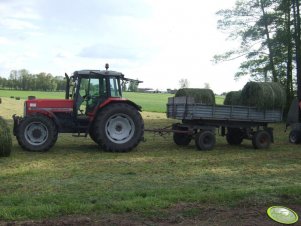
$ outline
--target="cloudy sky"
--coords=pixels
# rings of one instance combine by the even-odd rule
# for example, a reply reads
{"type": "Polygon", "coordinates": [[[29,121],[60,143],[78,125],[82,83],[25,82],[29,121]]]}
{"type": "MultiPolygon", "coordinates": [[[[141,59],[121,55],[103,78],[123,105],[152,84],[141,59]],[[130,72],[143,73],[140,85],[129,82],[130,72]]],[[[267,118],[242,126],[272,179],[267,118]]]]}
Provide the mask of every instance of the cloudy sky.
{"type": "Polygon", "coordinates": [[[103,69],[106,62],[110,63],[110,69],[123,72],[127,77],[136,78],[145,82],[139,86],[157,89],[179,88],[179,80],[183,78],[189,81],[191,87],[202,88],[206,82],[216,93],[241,89],[247,79],[234,81],[234,75],[240,62],[233,62],[214,65],[211,61],[214,54],[221,53],[236,46],[238,44],[226,39],[226,35],[216,29],[217,17],[214,13],[220,9],[231,8],[236,0],[219,0],[211,1],[189,0],[25,0],[0,0],[0,76],[7,77],[12,69],[27,69],[32,73],[47,72],[56,75],[62,75],[66,72],[70,74],[75,70],[88,69],[103,69]]]}

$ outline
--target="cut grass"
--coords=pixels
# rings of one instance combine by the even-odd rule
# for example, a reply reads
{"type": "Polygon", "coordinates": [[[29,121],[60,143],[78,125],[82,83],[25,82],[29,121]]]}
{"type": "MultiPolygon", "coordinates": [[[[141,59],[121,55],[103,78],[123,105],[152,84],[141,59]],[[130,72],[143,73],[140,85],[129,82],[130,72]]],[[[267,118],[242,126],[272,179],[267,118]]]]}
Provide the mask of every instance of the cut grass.
{"type": "MultiPolygon", "coordinates": [[[[197,151],[193,143],[186,147],[176,146],[172,141],[172,136],[168,135],[163,138],[155,136],[151,133],[145,133],[146,142],[142,143],[134,151],[127,153],[108,153],[100,151],[90,138],[75,138],[68,134],[61,134],[55,146],[48,153],[34,153],[22,151],[13,138],[13,150],[10,157],[0,159],[0,192],[0,219],[5,220],[40,219],[76,214],[84,215],[104,213],[135,213],[148,216],[159,214],[161,210],[178,203],[195,203],[232,206],[242,205],[246,206],[250,205],[301,204],[301,146],[292,145],[287,142],[288,133],[284,133],[284,124],[274,124],[275,142],[268,150],[254,150],[250,141],[244,141],[242,145],[234,147],[226,144],[225,138],[217,137],[217,145],[213,151],[197,151]]],[[[164,127],[175,121],[166,119],[165,114],[142,112],[146,128],[164,127]]],[[[4,112],[4,116],[18,112],[22,112],[22,105],[14,105],[15,100],[4,98],[4,104],[12,107],[4,112]]],[[[0,115],[3,115],[3,109],[1,104],[0,115]]],[[[7,121],[12,125],[12,120],[7,121]]]]}

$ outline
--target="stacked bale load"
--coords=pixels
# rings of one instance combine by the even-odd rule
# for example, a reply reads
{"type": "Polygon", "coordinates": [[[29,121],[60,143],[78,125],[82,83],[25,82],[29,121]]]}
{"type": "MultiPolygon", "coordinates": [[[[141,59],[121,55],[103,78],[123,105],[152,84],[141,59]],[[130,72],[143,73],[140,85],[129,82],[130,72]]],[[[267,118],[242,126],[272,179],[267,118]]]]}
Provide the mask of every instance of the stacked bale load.
{"type": "Polygon", "coordinates": [[[237,91],[232,91],[228,92],[226,96],[224,101],[224,105],[241,105],[241,90],[237,91]]]}
{"type": "Polygon", "coordinates": [[[244,87],[242,90],[241,95],[241,101],[242,105],[247,106],[257,107],[259,109],[278,109],[283,108],[285,107],[286,99],[286,95],[284,90],[280,83],[273,82],[248,82],[244,87]]]}
{"type": "Polygon", "coordinates": [[[12,147],[12,140],[9,128],[7,124],[3,118],[1,116],[0,118],[0,157],[6,157],[10,155],[12,147]]]}
{"type": "Polygon", "coordinates": [[[212,90],[211,89],[207,89],[189,88],[184,88],[180,89],[176,92],[175,97],[179,97],[183,96],[192,97],[194,98],[195,103],[208,104],[215,104],[215,96],[212,90]]]}

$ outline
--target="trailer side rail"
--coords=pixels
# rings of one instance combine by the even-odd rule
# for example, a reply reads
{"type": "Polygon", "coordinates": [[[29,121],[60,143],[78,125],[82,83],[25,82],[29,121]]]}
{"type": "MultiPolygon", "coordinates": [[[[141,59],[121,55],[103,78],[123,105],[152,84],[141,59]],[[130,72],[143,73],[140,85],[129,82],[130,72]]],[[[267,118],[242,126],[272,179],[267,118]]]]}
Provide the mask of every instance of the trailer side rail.
{"type": "Polygon", "coordinates": [[[254,107],[243,106],[229,105],[208,105],[197,103],[195,103],[193,97],[172,97],[168,99],[167,110],[167,117],[182,120],[203,120],[222,121],[226,122],[233,121],[240,122],[238,121],[247,122],[270,122],[268,123],[282,121],[282,110],[278,109],[272,110],[258,109],[254,107]]]}

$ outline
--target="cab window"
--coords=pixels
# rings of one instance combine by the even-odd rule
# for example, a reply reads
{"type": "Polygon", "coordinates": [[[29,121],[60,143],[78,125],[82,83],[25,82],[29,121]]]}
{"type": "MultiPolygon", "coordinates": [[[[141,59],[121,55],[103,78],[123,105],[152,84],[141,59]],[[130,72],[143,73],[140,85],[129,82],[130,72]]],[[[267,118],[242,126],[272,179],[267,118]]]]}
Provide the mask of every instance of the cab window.
{"type": "Polygon", "coordinates": [[[118,79],[116,78],[110,78],[110,84],[111,96],[114,97],[121,97],[120,87],[119,86],[118,79]]]}

